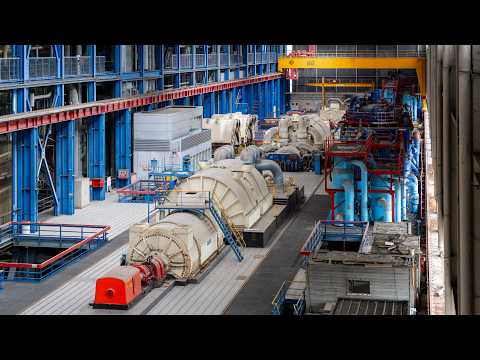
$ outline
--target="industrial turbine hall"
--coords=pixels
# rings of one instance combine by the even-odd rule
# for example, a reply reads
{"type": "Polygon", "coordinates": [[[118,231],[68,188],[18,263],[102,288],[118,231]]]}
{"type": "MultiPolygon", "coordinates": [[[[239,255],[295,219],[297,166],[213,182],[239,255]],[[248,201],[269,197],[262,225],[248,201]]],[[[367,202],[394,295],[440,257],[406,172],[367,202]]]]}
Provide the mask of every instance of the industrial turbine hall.
{"type": "Polygon", "coordinates": [[[346,315],[457,315],[480,314],[480,220],[480,182],[480,45],[171,45],[0,45],[0,315],[269,315],[273,316],[346,315]]]}

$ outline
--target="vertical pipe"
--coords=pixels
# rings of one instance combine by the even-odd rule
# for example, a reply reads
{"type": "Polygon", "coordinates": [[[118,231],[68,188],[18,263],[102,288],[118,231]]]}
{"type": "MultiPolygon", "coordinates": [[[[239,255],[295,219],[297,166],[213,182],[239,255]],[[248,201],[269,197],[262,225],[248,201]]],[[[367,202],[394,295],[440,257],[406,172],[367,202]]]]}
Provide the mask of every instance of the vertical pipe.
{"type": "Polygon", "coordinates": [[[459,306],[460,314],[472,314],[472,275],[473,271],[472,262],[472,204],[471,200],[472,178],[472,134],[471,93],[471,45],[459,45],[458,48],[458,110],[459,116],[458,120],[459,136],[459,188],[463,190],[459,192],[459,268],[460,272],[459,277],[459,306]]]}
{"type": "Polygon", "coordinates": [[[451,62],[451,55],[452,45],[444,45],[442,74],[443,90],[442,108],[443,112],[442,120],[442,151],[443,165],[442,169],[443,199],[443,209],[442,236],[444,247],[444,269],[446,289],[449,289],[451,285],[450,274],[451,270],[450,263],[451,250],[450,249],[451,244],[450,239],[450,178],[451,174],[450,163],[450,106],[449,102],[450,96],[450,83],[449,74],[451,62]]]}
{"type": "MultiPolygon", "coordinates": [[[[436,81],[435,92],[435,116],[434,120],[435,124],[435,146],[434,150],[436,155],[435,178],[435,194],[438,204],[439,214],[442,215],[443,202],[442,197],[442,180],[441,176],[442,172],[442,130],[441,128],[443,111],[442,110],[442,67],[443,53],[444,45],[437,45],[438,49],[435,66],[435,77],[436,81]]],[[[439,219],[441,222],[442,216],[439,219]]]]}
{"type": "Polygon", "coordinates": [[[395,206],[396,204],[395,213],[395,221],[396,223],[400,223],[402,219],[402,191],[401,180],[397,178],[395,186],[395,206]]]}
{"type": "Polygon", "coordinates": [[[350,180],[344,180],[343,182],[345,201],[344,207],[345,211],[344,220],[347,221],[354,221],[354,193],[353,182],[350,180]]]}

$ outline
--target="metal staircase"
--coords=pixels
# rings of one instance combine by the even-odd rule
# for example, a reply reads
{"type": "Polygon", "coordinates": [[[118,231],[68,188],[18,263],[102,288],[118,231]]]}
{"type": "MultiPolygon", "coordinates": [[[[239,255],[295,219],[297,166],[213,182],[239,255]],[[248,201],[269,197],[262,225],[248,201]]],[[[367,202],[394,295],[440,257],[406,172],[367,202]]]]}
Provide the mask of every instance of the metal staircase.
{"type": "Polygon", "coordinates": [[[228,217],[218,201],[214,201],[220,210],[220,214],[215,208],[213,201],[209,201],[209,209],[212,215],[217,222],[223,233],[225,238],[235,254],[240,263],[244,258],[240,251],[239,245],[243,247],[246,246],[241,235],[228,217]],[[226,221],[225,223],[224,218],[226,221]]]}
{"type": "Polygon", "coordinates": [[[168,192],[172,193],[177,192],[177,196],[175,200],[170,201],[167,196],[160,197],[156,201],[155,211],[158,209],[172,211],[192,211],[204,215],[206,210],[210,210],[210,212],[222,231],[225,239],[232,249],[239,261],[242,261],[244,258],[240,251],[240,247],[245,247],[245,243],[242,235],[236,228],[219,201],[215,197],[212,192],[199,190],[200,191],[181,191],[171,190],[168,192]],[[199,194],[199,197],[195,199],[188,198],[183,195],[191,193],[199,194]]]}

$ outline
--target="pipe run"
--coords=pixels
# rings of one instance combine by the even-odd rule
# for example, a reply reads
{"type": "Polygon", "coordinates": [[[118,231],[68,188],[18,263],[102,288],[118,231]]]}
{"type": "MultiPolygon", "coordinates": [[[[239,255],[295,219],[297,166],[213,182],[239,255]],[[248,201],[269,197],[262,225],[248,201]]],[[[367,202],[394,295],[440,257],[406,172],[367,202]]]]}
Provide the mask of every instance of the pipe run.
{"type": "Polygon", "coordinates": [[[360,167],[361,173],[361,186],[360,184],[361,190],[361,221],[368,222],[368,171],[366,165],[362,161],[358,160],[353,160],[349,164],[360,167]]]}
{"type": "Polygon", "coordinates": [[[263,153],[257,146],[251,145],[242,151],[240,155],[240,159],[244,164],[253,165],[261,173],[268,170],[272,172],[274,179],[274,181],[277,187],[283,187],[284,182],[283,177],[283,173],[280,166],[276,162],[272,160],[262,159],[263,153]]]}

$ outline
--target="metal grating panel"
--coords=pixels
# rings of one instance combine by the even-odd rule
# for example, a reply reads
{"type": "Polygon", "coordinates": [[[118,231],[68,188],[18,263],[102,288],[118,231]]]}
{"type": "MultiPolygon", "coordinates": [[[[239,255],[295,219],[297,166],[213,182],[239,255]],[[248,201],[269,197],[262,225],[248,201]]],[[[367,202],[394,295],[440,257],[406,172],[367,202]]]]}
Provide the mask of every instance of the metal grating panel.
{"type": "Polygon", "coordinates": [[[161,140],[141,139],[135,139],[134,142],[134,147],[135,151],[151,151],[166,152],[170,151],[170,141],[168,140],[161,140]]]}
{"type": "Polygon", "coordinates": [[[205,129],[200,132],[184,138],[182,138],[181,143],[181,151],[184,151],[193,147],[209,141],[211,140],[211,133],[210,129],[205,129]]]}
{"type": "Polygon", "coordinates": [[[409,315],[408,302],[406,301],[373,300],[339,298],[333,312],[334,315],[409,315]]]}

